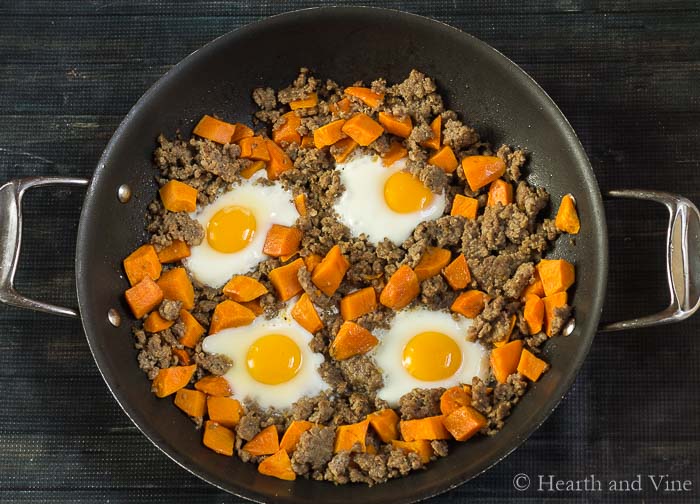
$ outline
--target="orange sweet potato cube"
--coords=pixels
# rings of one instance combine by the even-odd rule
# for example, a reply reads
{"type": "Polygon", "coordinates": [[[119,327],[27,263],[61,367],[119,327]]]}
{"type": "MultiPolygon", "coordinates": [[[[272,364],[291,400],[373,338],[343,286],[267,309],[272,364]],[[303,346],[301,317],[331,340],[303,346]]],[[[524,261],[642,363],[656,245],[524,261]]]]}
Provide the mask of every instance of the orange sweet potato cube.
{"type": "Polygon", "coordinates": [[[486,418],[476,410],[470,406],[462,406],[443,418],[443,422],[446,428],[457,441],[465,441],[474,435],[487,424],[486,418]]]}
{"type": "Polygon", "coordinates": [[[462,216],[468,219],[472,220],[476,219],[478,208],[478,201],[474,198],[469,197],[457,194],[454,199],[451,213],[452,216],[462,216]]]}
{"type": "Polygon", "coordinates": [[[133,314],[138,320],[154,309],[163,301],[163,291],[150,277],[146,276],[139,283],[124,292],[127,303],[131,309],[133,314]]]}
{"type": "Polygon", "coordinates": [[[233,429],[238,423],[243,412],[243,408],[238,400],[228,397],[222,397],[210,396],[205,399],[210,420],[214,421],[225,427],[233,429]]]}
{"type": "Polygon", "coordinates": [[[235,442],[235,435],[233,431],[215,422],[209,420],[205,422],[203,441],[203,444],[217,453],[228,456],[232,456],[235,442]]]}
{"type": "Polygon", "coordinates": [[[550,296],[559,292],[566,291],[575,281],[574,265],[563,259],[548,260],[543,258],[537,265],[537,269],[544,289],[545,296],[550,296]]]}
{"type": "Polygon", "coordinates": [[[351,450],[356,443],[359,443],[362,452],[366,452],[366,447],[365,440],[369,423],[368,419],[354,424],[338,426],[336,430],[336,437],[334,445],[334,453],[351,450]]]}
{"type": "Polygon", "coordinates": [[[363,327],[351,321],[347,321],[342,324],[330,346],[329,352],[332,357],[337,360],[344,360],[354,356],[366,353],[377,345],[378,339],[369,331],[363,327]]]}
{"type": "Polygon", "coordinates": [[[140,247],[123,260],[123,264],[126,274],[131,286],[137,285],[146,275],[152,279],[157,280],[160,276],[162,271],[162,267],[155,249],[152,245],[148,244],[140,247]]]}

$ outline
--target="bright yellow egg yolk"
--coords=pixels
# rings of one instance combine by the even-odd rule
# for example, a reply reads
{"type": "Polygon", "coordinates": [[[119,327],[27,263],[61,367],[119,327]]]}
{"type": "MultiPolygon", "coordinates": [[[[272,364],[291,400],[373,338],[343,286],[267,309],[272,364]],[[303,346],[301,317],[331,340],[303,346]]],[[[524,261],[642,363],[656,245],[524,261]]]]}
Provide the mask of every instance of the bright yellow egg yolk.
{"type": "Polygon", "coordinates": [[[461,366],[462,356],[459,346],[452,338],[442,333],[429,331],[420,333],[409,340],[403,350],[402,365],[412,377],[424,381],[436,381],[448,378],[454,374],[461,366]]]}
{"type": "Polygon", "coordinates": [[[248,349],[246,360],[247,369],[252,378],[261,383],[271,385],[277,385],[291,380],[300,370],[302,363],[302,357],[300,348],[290,337],[280,334],[268,334],[257,339],[248,349]]]}
{"type": "Polygon", "coordinates": [[[228,206],[218,211],[210,220],[207,226],[207,240],[210,246],[219,252],[226,253],[231,253],[239,251],[246,247],[252,240],[256,231],[256,220],[254,215],[246,208],[238,206],[228,206]]]}
{"type": "Polygon", "coordinates": [[[384,198],[388,206],[394,211],[398,213],[412,213],[423,209],[431,203],[433,196],[430,190],[421,182],[409,173],[400,171],[390,176],[385,183],[384,188],[384,198]]]}

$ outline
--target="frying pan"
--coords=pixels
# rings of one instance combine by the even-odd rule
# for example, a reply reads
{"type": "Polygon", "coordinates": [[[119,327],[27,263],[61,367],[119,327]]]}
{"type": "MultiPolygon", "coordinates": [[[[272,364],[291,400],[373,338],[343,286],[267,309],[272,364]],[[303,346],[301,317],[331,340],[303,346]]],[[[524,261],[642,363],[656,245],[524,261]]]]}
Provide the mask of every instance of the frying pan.
{"type": "Polygon", "coordinates": [[[574,380],[597,331],[633,328],[676,321],[691,315],[698,308],[700,285],[697,250],[700,216],[693,203],[681,197],[653,191],[614,191],[612,196],[655,200],[665,205],[670,212],[666,256],[671,303],[664,312],[598,328],[607,279],[608,251],[606,223],[601,195],[587,157],[568,121],[544,91],[519,67],[485,43],[442,23],[406,13],[372,8],[342,7],[310,9],[279,15],[226,34],[185,58],[143,95],[118,128],[99,161],[92,179],[36,178],[13,180],[0,187],[0,302],[80,319],[97,365],[113,395],[129,417],[152,442],[177,463],[208,482],[230,492],[257,501],[342,503],[350,500],[367,503],[412,502],[443,492],[475,477],[514,450],[550,415],[574,380]],[[158,133],[173,136],[178,128],[187,136],[201,115],[215,113],[227,120],[247,122],[254,109],[249,93],[256,86],[284,87],[295,77],[301,65],[343,84],[383,77],[392,82],[401,81],[414,67],[435,78],[447,104],[493,143],[523,146],[530,154],[527,180],[547,188],[555,202],[568,192],[575,194],[582,224],[575,246],[560,239],[553,254],[574,262],[578,275],[573,298],[576,322],[567,326],[567,334],[551,340],[543,350],[552,369],[536,383],[511,415],[502,431],[494,437],[480,437],[454,447],[450,455],[431,464],[428,469],[371,488],[364,486],[345,487],[301,479],[289,483],[259,475],[254,465],[218,455],[201,445],[201,434],[170,402],[157,399],[137,365],[128,312],[122,300],[125,284],[120,260],[146,240],[144,214],[157,189],[151,159],[158,133]],[[13,282],[21,245],[21,200],[25,191],[37,185],[70,184],[87,186],[78,232],[75,263],[79,311],[29,299],[14,291],[13,282]]]}

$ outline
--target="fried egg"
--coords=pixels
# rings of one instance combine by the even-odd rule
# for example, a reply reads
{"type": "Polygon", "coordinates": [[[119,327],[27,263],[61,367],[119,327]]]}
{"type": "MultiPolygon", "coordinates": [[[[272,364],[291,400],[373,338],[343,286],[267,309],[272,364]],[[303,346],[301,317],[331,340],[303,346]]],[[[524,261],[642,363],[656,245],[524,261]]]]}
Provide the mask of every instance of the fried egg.
{"type": "Polygon", "coordinates": [[[268,320],[259,316],[251,325],[235,328],[225,329],[203,339],[202,347],[205,352],[225,355],[233,361],[233,365],[224,376],[230,384],[234,397],[240,400],[249,399],[255,400],[261,407],[288,408],[296,401],[305,396],[314,396],[329,387],[321,378],[318,369],[324,360],[324,355],[312,352],[308,345],[313,336],[288,315],[268,320]]]}
{"type": "Polygon", "coordinates": [[[374,156],[355,156],[347,162],[335,164],[340,174],[340,178],[345,190],[335,203],[334,208],[341,222],[346,225],[355,236],[365,233],[370,242],[376,245],[386,237],[395,244],[400,244],[408,238],[418,224],[424,221],[436,219],[442,215],[445,209],[446,199],[444,194],[434,194],[420,181],[405,170],[405,159],[398,160],[390,167],[383,166],[381,158],[374,156]]]}
{"type": "Polygon", "coordinates": [[[201,244],[191,248],[191,256],[184,261],[185,266],[198,281],[211,287],[218,288],[224,285],[233,275],[246,273],[267,257],[262,251],[265,238],[273,224],[289,226],[294,224],[298,216],[290,194],[278,185],[265,186],[248,181],[219,196],[216,200],[200,209],[192,217],[202,225],[205,231],[205,237],[201,244]]]}
{"type": "Polygon", "coordinates": [[[446,388],[463,383],[470,384],[474,376],[485,378],[488,372],[488,353],[480,343],[466,341],[467,331],[472,322],[467,318],[454,319],[449,313],[432,311],[427,309],[399,311],[388,330],[374,332],[381,341],[374,351],[373,356],[383,375],[384,385],[377,393],[378,397],[386,401],[394,407],[398,405],[399,398],[415,388],[446,388]]]}

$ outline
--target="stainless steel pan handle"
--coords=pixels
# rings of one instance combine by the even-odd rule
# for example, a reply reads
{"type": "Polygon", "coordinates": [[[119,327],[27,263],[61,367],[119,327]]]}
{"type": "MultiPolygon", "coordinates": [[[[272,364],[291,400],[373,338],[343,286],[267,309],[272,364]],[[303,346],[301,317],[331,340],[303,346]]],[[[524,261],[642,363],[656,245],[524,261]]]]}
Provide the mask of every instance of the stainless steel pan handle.
{"type": "Polygon", "coordinates": [[[22,237],[22,199],[25,192],[30,188],[49,185],[67,185],[88,186],[89,179],[62,177],[34,177],[11,180],[0,187],[0,302],[20,307],[68,317],[79,317],[78,312],[73,309],[58,306],[28,298],[17,292],[14,287],[14,279],[19,261],[22,237]]]}
{"type": "MultiPolygon", "coordinates": [[[[606,332],[647,327],[681,321],[696,312],[700,306],[700,213],[695,205],[687,199],[677,195],[659,191],[633,190],[617,190],[606,193],[612,197],[651,200],[665,205],[670,213],[666,244],[666,261],[670,303],[667,308],[655,314],[604,325],[599,328],[599,332],[606,332]]],[[[0,302],[53,314],[78,318],[78,312],[74,309],[62,307],[31,299],[18,293],[13,286],[20,254],[22,233],[22,197],[27,190],[34,187],[50,185],[67,185],[88,186],[89,179],[64,177],[36,177],[12,180],[0,187],[0,302]]]]}
{"type": "Polygon", "coordinates": [[[607,193],[610,197],[651,200],[665,205],[670,214],[666,243],[666,265],[668,286],[671,300],[667,308],[655,314],[642,317],[604,325],[599,328],[599,332],[606,332],[647,327],[677,322],[687,318],[700,308],[700,213],[695,205],[687,199],[677,195],[658,191],[634,190],[615,190],[607,193]]]}

